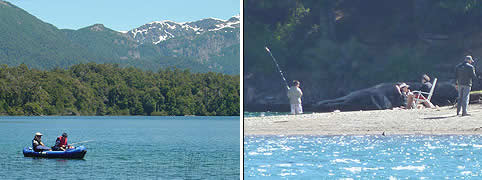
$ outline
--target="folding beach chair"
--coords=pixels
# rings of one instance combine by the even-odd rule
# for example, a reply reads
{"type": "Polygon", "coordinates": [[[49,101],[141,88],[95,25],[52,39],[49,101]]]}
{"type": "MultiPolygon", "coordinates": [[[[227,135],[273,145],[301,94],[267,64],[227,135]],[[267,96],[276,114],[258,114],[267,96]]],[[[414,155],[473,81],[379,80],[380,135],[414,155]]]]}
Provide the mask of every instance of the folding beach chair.
{"type": "Polygon", "coordinates": [[[432,96],[437,82],[437,78],[435,78],[433,82],[433,84],[430,90],[430,92],[414,91],[413,90],[414,96],[414,98],[415,104],[424,103],[426,101],[430,102],[432,96]]]}

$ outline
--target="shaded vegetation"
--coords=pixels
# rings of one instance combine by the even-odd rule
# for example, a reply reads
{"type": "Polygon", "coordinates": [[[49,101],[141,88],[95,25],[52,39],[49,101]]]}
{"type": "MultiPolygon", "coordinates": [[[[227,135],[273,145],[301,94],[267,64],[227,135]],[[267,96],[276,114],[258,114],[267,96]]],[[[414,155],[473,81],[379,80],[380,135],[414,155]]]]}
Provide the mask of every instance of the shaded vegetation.
{"type": "MultiPolygon", "coordinates": [[[[420,75],[426,73],[443,81],[449,81],[454,78],[453,69],[467,53],[477,57],[482,56],[482,2],[475,0],[460,1],[446,0],[433,0],[419,1],[415,0],[397,1],[375,0],[371,1],[355,0],[302,0],[286,1],[264,0],[244,0],[244,75],[245,79],[244,92],[253,92],[245,94],[245,103],[287,103],[285,92],[281,91],[283,83],[264,47],[268,45],[280,64],[281,69],[285,71],[289,80],[301,80],[305,103],[311,103],[326,99],[331,99],[346,95],[350,92],[386,82],[411,81],[419,81],[420,75]]],[[[477,84],[474,89],[480,88],[477,84]]]]}
{"type": "Polygon", "coordinates": [[[100,64],[91,63],[75,65],[67,69],[55,69],[48,71],[29,69],[24,63],[14,68],[3,64],[0,68],[0,113],[6,115],[183,115],[216,116],[239,116],[239,76],[224,75],[219,73],[192,73],[188,70],[170,69],[164,69],[157,72],[143,71],[132,67],[124,68],[111,64],[100,64]]]}

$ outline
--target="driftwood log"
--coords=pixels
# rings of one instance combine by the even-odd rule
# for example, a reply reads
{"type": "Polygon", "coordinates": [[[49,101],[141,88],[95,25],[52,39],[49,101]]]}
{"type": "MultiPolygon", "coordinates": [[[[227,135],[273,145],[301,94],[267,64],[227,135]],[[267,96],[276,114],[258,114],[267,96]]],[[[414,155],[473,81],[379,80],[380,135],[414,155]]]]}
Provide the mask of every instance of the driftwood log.
{"type": "MultiPolygon", "coordinates": [[[[315,111],[327,111],[340,110],[344,111],[365,110],[376,110],[389,109],[402,106],[402,98],[399,92],[395,86],[397,83],[383,83],[372,87],[352,92],[345,96],[336,99],[320,101],[313,105],[312,110],[315,111]]],[[[455,104],[457,96],[457,91],[454,85],[448,82],[439,82],[436,86],[431,101],[435,105],[442,106],[455,104]]],[[[408,83],[411,90],[417,90],[421,88],[421,83],[408,83]]]]}

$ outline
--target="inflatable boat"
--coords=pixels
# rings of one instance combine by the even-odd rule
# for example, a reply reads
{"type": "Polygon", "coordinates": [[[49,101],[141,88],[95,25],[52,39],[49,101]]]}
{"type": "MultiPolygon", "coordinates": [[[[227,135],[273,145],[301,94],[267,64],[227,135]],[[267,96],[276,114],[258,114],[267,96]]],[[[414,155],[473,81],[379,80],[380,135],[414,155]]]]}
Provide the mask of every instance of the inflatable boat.
{"type": "Polygon", "coordinates": [[[80,146],[75,148],[66,150],[67,151],[51,151],[35,152],[32,147],[25,147],[23,150],[24,157],[35,157],[52,158],[56,158],[75,159],[83,159],[87,151],[85,147],[84,146],[80,146]]]}

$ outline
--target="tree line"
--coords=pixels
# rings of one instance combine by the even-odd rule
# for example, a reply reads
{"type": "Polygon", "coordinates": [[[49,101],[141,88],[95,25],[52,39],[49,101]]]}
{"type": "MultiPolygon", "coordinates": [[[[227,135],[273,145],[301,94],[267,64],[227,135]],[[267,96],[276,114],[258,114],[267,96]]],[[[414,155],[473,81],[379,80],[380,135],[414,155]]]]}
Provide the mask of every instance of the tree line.
{"type": "Polygon", "coordinates": [[[90,63],[75,65],[67,69],[60,69],[44,70],[30,69],[24,64],[14,67],[9,67],[5,65],[0,65],[0,114],[7,115],[145,115],[171,115],[224,116],[239,116],[240,110],[240,77],[211,72],[205,73],[193,73],[188,70],[170,69],[162,69],[157,72],[145,71],[131,67],[123,68],[116,64],[101,64],[90,63]]]}

